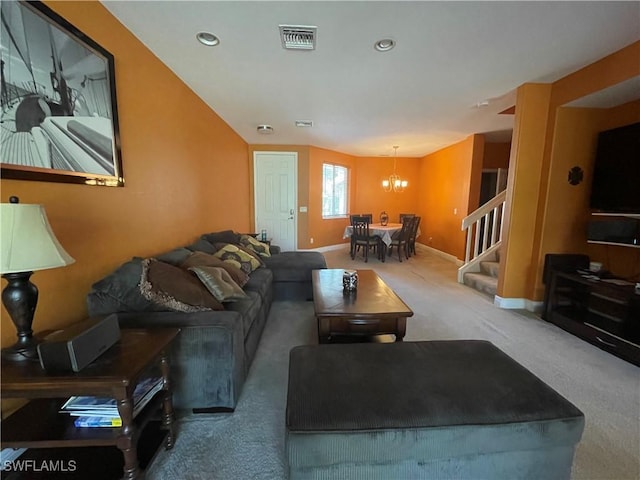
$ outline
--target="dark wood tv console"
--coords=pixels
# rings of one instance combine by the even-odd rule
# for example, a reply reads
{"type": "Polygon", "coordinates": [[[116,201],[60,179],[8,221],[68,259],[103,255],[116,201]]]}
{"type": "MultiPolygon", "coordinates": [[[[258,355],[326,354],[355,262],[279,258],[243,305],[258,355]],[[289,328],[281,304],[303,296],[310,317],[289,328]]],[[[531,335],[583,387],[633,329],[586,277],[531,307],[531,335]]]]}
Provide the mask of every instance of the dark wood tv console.
{"type": "Polygon", "coordinates": [[[548,300],[544,314],[545,319],[597,346],[636,365],[640,365],[640,293],[636,293],[634,285],[617,279],[594,279],[582,274],[553,271],[549,285],[548,300]]]}

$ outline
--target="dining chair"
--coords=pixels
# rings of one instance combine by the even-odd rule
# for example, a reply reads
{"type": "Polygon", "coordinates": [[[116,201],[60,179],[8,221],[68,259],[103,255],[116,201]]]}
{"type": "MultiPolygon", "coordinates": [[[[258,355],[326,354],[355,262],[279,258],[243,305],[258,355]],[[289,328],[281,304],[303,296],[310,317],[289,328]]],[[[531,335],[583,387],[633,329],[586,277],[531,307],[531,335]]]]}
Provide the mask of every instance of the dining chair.
{"type": "MultiPolygon", "coordinates": [[[[373,214],[371,213],[366,213],[361,216],[368,217],[370,225],[372,222],[373,224],[373,214]]],[[[371,249],[375,254],[375,252],[379,252],[379,244],[374,244],[371,248],[371,249]]],[[[381,256],[379,255],[378,255],[379,257],[381,256]]]]}
{"type": "Polygon", "coordinates": [[[416,241],[417,234],[421,220],[421,216],[415,216],[412,223],[411,230],[409,237],[408,244],[408,250],[409,256],[416,253],[415,245],[416,241]]]}
{"type": "Polygon", "coordinates": [[[413,217],[416,215],[413,213],[400,213],[399,216],[399,223],[403,223],[403,219],[406,217],[413,217]]]}
{"type": "Polygon", "coordinates": [[[403,251],[407,260],[409,258],[408,247],[409,235],[410,235],[414,217],[408,216],[403,217],[402,228],[393,234],[391,243],[388,248],[388,256],[391,256],[392,251],[394,246],[397,248],[399,261],[402,262],[401,253],[402,255],[403,251]]]}
{"type": "Polygon", "coordinates": [[[365,263],[368,262],[368,254],[371,247],[378,247],[380,240],[380,236],[370,236],[369,226],[371,222],[368,216],[352,216],[352,223],[351,248],[351,257],[353,261],[358,251],[362,246],[363,250],[363,255],[365,259],[365,263]]]}

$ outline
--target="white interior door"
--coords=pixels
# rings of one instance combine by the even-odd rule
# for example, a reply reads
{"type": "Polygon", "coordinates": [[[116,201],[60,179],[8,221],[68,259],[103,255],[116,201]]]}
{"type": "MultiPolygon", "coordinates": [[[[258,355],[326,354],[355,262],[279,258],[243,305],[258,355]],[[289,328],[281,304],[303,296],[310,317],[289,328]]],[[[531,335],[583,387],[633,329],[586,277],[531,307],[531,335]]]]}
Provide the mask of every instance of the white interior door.
{"type": "Polygon", "coordinates": [[[280,246],[283,251],[292,251],[297,249],[297,156],[297,152],[254,152],[254,188],[255,222],[256,233],[266,229],[268,237],[274,245],[280,246]]]}

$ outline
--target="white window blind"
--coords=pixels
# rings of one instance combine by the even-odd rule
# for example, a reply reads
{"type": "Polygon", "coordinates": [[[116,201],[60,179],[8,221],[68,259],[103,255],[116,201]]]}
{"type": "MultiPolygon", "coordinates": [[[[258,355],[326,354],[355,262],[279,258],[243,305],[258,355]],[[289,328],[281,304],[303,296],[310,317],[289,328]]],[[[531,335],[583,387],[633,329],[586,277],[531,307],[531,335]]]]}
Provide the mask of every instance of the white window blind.
{"type": "Polygon", "coordinates": [[[324,163],[323,166],[323,185],[322,212],[323,218],[327,218],[342,217],[347,215],[348,183],[348,169],[343,166],[324,163]]]}

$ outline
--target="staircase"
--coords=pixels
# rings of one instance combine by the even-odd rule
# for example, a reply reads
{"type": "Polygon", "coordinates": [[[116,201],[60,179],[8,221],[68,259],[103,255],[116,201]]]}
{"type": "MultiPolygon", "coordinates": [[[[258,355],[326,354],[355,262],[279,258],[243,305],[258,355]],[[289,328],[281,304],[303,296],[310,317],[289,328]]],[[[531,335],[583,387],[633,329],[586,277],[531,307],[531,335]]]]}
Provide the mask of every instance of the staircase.
{"type": "Polygon", "coordinates": [[[458,281],[488,295],[495,296],[497,292],[503,219],[504,205],[507,192],[503,191],[462,220],[462,230],[466,230],[467,234],[465,262],[458,270],[458,281]]]}
{"type": "Polygon", "coordinates": [[[497,288],[499,269],[500,251],[498,248],[494,253],[494,260],[484,260],[479,262],[480,272],[467,272],[463,274],[463,283],[468,286],[491,296],[495,296],[497,292],[497,288]]]}

